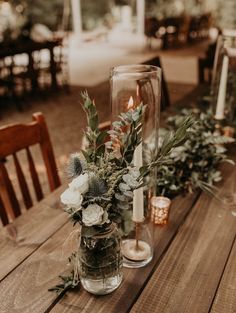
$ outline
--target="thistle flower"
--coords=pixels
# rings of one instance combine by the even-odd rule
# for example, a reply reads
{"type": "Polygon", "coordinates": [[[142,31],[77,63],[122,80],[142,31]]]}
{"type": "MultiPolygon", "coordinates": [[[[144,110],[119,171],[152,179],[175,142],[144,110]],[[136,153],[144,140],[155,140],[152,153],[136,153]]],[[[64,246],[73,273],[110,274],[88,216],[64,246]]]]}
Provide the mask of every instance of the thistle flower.
{"type": "Polygon", "coordinates": [[[73,153],[75,154],[71,154],[68,164],[67,172],[69,177],[74,177],[79,176],[86,167],[86,163],[81,157],[79,153],[73,153]]]}
{"type": "Polygon", "coordinates": [[[90,177],[89,183],[89,187],[88,196],[93,197],[99,197],[106,193],[107,191],[107,187],[105,182],[94,175],[95,176],[90,177]]]}

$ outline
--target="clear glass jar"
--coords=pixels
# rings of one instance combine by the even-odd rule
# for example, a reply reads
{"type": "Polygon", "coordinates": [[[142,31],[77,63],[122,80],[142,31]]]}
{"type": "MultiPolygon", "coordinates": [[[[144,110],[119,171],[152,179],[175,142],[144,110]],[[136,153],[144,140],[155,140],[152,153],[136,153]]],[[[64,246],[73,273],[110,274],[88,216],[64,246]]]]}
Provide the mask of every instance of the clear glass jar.
{"type": "Polygon", "coordinates": [[[89,292],[96,295],[104,295],[112,292],[121,285],[122,277],[122,264],[121,241],[120,235],[115,224],[111,224],[96,235],[89,237],[82,236],[81,239],[79,253],[79,273],[82,286],[89,292]]]}

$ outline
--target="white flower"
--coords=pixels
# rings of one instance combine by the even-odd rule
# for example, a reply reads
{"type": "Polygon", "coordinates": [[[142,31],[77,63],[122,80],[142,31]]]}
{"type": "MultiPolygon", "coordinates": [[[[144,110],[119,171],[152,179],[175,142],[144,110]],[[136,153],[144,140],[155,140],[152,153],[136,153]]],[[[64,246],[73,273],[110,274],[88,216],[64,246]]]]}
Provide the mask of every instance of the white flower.
{"type": "Polygon", "coordinates": [[[106,215],[102,207],[96,204],[89,204],[87,208],[82,211],[82,220],[85,225],[86,226],[90,226],[102,224],[106,222],[107,222],[108,218],[107,213],[106,215]],[[104,222],[104,218],[105,216],[105,220],[104,222]]]}
{"type": "Polygon", "coordinates": [[[80,175],[74,179],[72,181],[69,185],[69,188],[73,190],[77,191],[82,194],[88,192],[89,188],[89,177],[87,173],[80,175]]]}
{"type": "Polygon", "coordinates": [[[60,199],[61,197],[61,202],[65,205],[69,207],[75,208],[80,210],[83,199],[83,198],[80,192],[77,191],[70,188],[68,188],[62,193],[60,199]]]}

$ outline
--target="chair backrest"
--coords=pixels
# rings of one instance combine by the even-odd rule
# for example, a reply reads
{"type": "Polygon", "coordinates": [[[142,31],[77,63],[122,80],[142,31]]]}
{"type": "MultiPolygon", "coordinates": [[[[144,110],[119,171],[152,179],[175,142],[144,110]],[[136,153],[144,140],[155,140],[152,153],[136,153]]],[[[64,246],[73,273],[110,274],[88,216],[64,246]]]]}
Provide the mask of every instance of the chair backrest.
{"type": "Polygon", "coordinates": [[[52,191],[61,185],[57,169],[53,150],[46,123],[42,113],[35,113],[33,116],[33,121],[28,124],[16,124],[0,127],[0,215],[3,225],[9,224],[9,218],[13,219],[21,214],[21,209],[12,183],[8,174],[7,168],[5,165],[6,157],[12,155],[19,184],[22,196],[26,209],[29,209],[33,204],[32,198],[21,166],[17,154],[18,151],[22,150],[26,150],[26,156],[33,187],[37,201],[40,201],[43,197],[43,193],[42,189],[30,149],[30,146],[39,144],[46,170],[50,189],[52,191]]]}

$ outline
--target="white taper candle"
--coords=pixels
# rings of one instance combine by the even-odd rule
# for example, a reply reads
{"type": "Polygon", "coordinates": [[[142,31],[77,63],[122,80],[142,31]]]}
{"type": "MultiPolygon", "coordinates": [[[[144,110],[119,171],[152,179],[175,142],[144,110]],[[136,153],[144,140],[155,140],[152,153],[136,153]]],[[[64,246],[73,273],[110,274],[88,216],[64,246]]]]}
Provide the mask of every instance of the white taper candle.
{"type": "MultiPolygon", "coordinates": [[[[144,218],[144,202],[143,191],[143,187],[139,187],[141,188],[134,190],[133,205],[133,221],[136,222],[142,222],[144,218]]],[[[142,150],[142,143],[140,143],[138,147],[135,149],[134,156],[134,166],[138,167],[138,168],[142,166],[143,165],[142,150]]]]}
{"type": "Polygon", "coordinates": [[[229,58],[226,54],[223,59],[222,69],[221,74],[219,88],[217,102],[216,108],[215,119],[220,120],[224,119],[225,115],[224,117],[225,102],[226,98],[227,82],[228,71],[229,59],[229,58]]]}

